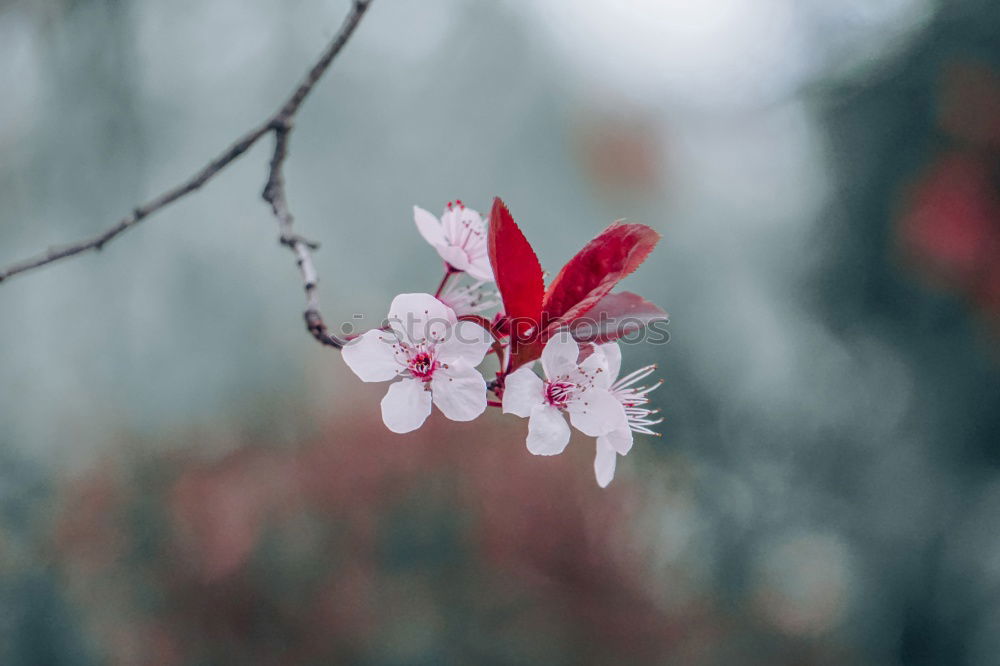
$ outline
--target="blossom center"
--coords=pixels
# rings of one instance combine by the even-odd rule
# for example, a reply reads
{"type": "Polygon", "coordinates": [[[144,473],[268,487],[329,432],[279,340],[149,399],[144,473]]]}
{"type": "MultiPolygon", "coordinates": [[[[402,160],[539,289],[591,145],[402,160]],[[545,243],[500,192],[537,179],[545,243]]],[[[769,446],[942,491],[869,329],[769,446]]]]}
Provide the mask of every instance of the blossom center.
{"type": "Polygon", "coordinates": [[[557,408],[564,408],[569,401],[573,396],[575,389],[577,388],[575,384],[565,381],[550,381],[545,383],[545,399],[548,404],[557,408]]]}
{"type": "Polygon", "coordinates": [[[460,199],[453,202],[448,202],[446,215],[450,217],[451,224],[445,224],[445,232],[451,245],[464,251],[467,260],[471,261],[485,243],[485,234],[481,224],[475,225],[471,219],[461,217],[466,208],[460,199]]]}
{"type": "Polygon", "coordinates": [[[414,377],[420,380],[425,381],[430,380],[435,369],[440,365],[428,351],[420,351],[409,358],[408,363],[408,368],[414,377]]]}

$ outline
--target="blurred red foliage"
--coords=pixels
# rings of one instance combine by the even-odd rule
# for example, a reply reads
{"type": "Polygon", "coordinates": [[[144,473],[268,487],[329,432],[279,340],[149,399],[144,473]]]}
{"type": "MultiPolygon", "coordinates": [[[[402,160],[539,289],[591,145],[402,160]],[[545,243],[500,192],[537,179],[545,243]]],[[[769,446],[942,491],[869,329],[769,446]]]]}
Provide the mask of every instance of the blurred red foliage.
{"type": "MultiPolygon", "coordinates": [[[[524,449],[520,424],[492,423],[487,429],[433,419],[420,432],[404,438],[387,433],[380,422],[364,417],[329,422],[325,435],[293,451],[268,450],[255,441],[219,459],[203,459],[192,453],[122,459],[68,486],[56,544],[59,555],[112,663],[310,663],[335,656],[338,662],[369,659],[371,650],[414,619],[398,615],[401,606],[416,606],[422,615],[440,615],[445,628],[452,613],[480,615],[497,642],[511,632],[522,650],[542,649],[550,637],[537,633],[540,626],[570,628],[574,640],[602,644],[602,653],[657,655],[679,631],[644,593],[642,557],[624,548],[634,491],[623,482],[604,492],[595,486],[590,468],[592,442],[575,442],[580,454],[554,459],[534,459],[524,449]],[[501,622],[487,620],[494,615],[511,617],[501,622]],[[396,560],[393,543],[403,551],[396,560]]],[[[360,409],[345,412],[365,416],[373,411],[360,409]]]]}
{"type": "MultiPolygon", "coordinates": [[[[673,658],[690,664],[717,663],[724,640],[758,628],[697,594],[682,610],[663,607],[664,581],[652,572],[649,540],[637,538],[640,514],[648,509],[648,497],[623,474],[609,489],[599,490],[592,477],[593,440],[579,438],[562,457],[532,457],[524,448],[524,424],[490,415],[487,423],[463,424],[432,417],[420,431],[403,437],[388,433],[368,405],[378,389],[365,388],[364,407],[344,404],[314,439],[294,448],[271,447],[253,437],[227,455],[211,458],[191,450],[182,453],[121,456],[65,488],[54,554],[88,626],[109,663],[166,666],[201,663],[278,664],[336,663],[657,664],[673,658]]],[[[775,636],[784,649],[768,653],[767,663],[813,663],[823,644],[795,645],[775,636]]]]}
{"type": "Polygon", "coordinates": [[[945,145],[912,183],[904,200],[899,223],[900,243],[904,251],[933,282],[964,295],[981,312],[995,323],[1000,323],[1000,171],[1000,75],[987,67],[973,63],[957,63],[945,69],[939,89],[938,122],[945,135],[945,145]]]}
{"type": "Polygon", "coordinates": [[[654,122],[635,113],[617,111],[611,114],[594,111],[584,114],[574,126],[572,136],[576,156],[588,180],[602,193],[609,196],[651,196],[661,187],[664,179],[662,138],[654,122]]]}

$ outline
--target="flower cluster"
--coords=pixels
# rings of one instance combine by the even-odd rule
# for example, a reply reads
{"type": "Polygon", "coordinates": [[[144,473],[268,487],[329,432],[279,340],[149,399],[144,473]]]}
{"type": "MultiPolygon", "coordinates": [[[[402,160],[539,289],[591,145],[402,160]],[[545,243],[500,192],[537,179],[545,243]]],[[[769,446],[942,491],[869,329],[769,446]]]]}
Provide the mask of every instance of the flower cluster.
{"type": "Polygon", "coordinates": [[[661,421],[648,406],[648,393],[660,385],[637,386],[656,369],[649,365],[620,378],[621,351],[616,340],[654,322],[667,321],[664,311],[633,293],[610,291],[617,283],[641,264],[659,240],[658,234],[644,225],[614,223],[577,253],[546,288],[537,256],[501,200],[496,198],[488,220],[459,201],[447,204],[441,218],[414,206],[414,219],[419,232],[443,259],[445,275],[435,293],[406,293],[393,298],[385,325],[354,338],[343,350],[344,361],[363,382],[392,381],[381,404],[383,420],[391,431],[404,434],[420,427],[435,406],[449,419],[466,422],[479,417],[489,405],[528,419],[527,449],[535,455],[557,455],[567,447],[572,427],[596,440],[595,473],[599,486],[606,487],[613,477],[618,456],[630,452],[634,433],[655,434],[650,428],[661,421]],[[498,366],[495,378],[488,382],[477,368],[489,354],[496,354],[498,366]],[[467,274],[474,281],[460,285],[461,274],[467,274]],[[499,310],[491,318],[481,314],[495,308],[499,310]],[[535,371],[535,361],[540,361],[542,377],[535,371]],[[495,281],[496,292],[486,287],[495,281]]]}

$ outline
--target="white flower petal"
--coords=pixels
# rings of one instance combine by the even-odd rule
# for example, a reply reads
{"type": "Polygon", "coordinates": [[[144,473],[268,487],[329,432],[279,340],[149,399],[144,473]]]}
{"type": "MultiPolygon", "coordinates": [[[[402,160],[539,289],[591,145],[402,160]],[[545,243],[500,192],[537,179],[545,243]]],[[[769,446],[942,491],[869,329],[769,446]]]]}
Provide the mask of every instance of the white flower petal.
{"type": "Polygon", "coordinates": [[[452,334],[457,318],[450,308],[432,295],[424,293],[409,293],[396,296],[390,306],[388,318],[389,327],[402,339],[416,344],[426,340],[435,341],[445,340],[452,334]]]}
{"type": "Polygon", "coordinates": [[[448,264],[457,269],[463,271],[468,271],[470,264],[468,255],[463,248],[452,245],[444,245],[437,248],[439,254],[448,264]]]}
{"type": "Polygon", "coordinates": [[[460,285],[457,280],[452,280],[437,298],[453,309],[453,310],[460,319],[462,315],[474,314],[491,309],[499,304],[499,293],[494,290],[483,288],[484,281],[480,280],[468,285],[460,285]]]}
{"type": "Polygon", "coordinates": [[[533,408],[537,405],[544,405],[544,386],[542,381],[529,366],[523,366],[506,377],[502,401],[502,413],[512,413],[522,417],[529,417],[533,408]]]}
{"type": "Polygon", "coordinates": [[[493,339],[490,333],[474,321],[457,321],[451,331],[451,335],[437,346],[437,358],[444,363],[464,363],[471,367],[479,365],[492,345],[493,339]]]}
{"type": "Polygon", "coordinates": [[[441,217],[441,224],[447,245],[460,245],[461,233],[462,226],[460,221],[461,213],[461,206],[457,206],[453,204],[450,204],[445,207],[441,217]]]}
{"type": "Polygon", "coordinates": [[[431,411],[432,398],[430,392],[426,390],[423,382],[415,379],[404,379],[391,385],[381,403],[381,407],[383,420],[388,429],[397,433],[406,433],[417,429],[422,425],[431,411]]]}
{"type": "Polygon", "coordinates": [[[448,419],[458,421],[470,421],[478,417],[485,411],[487,404],[487,392],[486,383],[482,375],[473,367],[459,363],[446,369],[442,368],[436,371],[431,382],[431,388],[434,403],[448,419]]]}
{"type": "Polygon", "coordinates": [[[483,233],[485,226],[484,222],[479,212],[466,206],[456,207],[458,225],[463,232],[463,236],[469,235],[468,229],[477,234],[479,238],[483,238],[483,233]]]}
{"type": "Polygon", "coordinates": [[[446,241],[440,220],[435,216],[429,212],[417,206],[414,206],[414,220],[419,232],[428,243],[436,248],[446,245],[446,241]]]}
{"type": "Polygon", "coordinates": [[[564,450],[570,438],[570,429],[561,412],[556,408],[546,404],[539,404],[532,408],[529,419],[527,446],[529,452],[535,455],[557,455],[564,450]]]}
{"type": "Polygon", "coordinates": [[[594,467],[595,474],[598,485],[602,488],[607,487],[613,478],[615,472],[617,455],[614,449],[605,441],[605,437],[603,436],[597,439],[594,467]]]}
{"type": "Polygon", "coordinates": [[[461,247],[465,250],[469,265],[468,272],[478,279],[486,281],[493,281],[493,274],[488,254],[488,241],[485,227],[480,221],[478,233],[467,237],[461,247]]]}
{"type": "Polygon", "coordinates": [[[393,378],[403,370],[402,366],[396,359],[393,346],[396,342],[395,336],[389,332],[378,330],[370,330],[346,344],[342,351],[343,359],[350,369],[364,382],[372,382],[387,381],[393,378]]]}
{"type": "Polygon", "coordinates": [[[598,345],[598,349],[603,352],[607,361],[607,370],[610,380],[612,384],[618,377],[620,373],[622,355],[618,343],[614,342],[598,345]]]}
{"type": "Polygon", "coordinates": [[[611,431],[605,435],[601,435],[599,439],[603,440],[615,450],[620,455],[626,455],[631,449],[633,445],[633,432],[627,425],[611,431]]]}
{"type": "Polygon", "coordinates": [[[579,345],[566,330],[560,330],[546,343],[541,355],[541,361],[546,377],[551,380],[557,377],[567,375],[576,372],[578,368],[577,361],[579,354],[579,345]]]}
{"type": "Polygon", "coordinates": [[[487,254],[485,254],[474,258],[469,261],[468,266],[465,270],[469,275],[478,280],[493,282],[495,281],[491,265],[487,254]]]}
{"type": "Polygon", "coordinates": [[[627,417],[623,406],[609,391],[602,389],[592,389],[582,393],[571,401],[566,407],[573,426],[585,434],[592,436],[603,435],[627,425],[627,417]]]}
{"type": "Polygon", "coordinates": [[[607,389],[611,386],[612,380],[604,350],[597,346],[587,343],[583,350],[589,354],[578,366],[568,373],[569,380],[583,387],[607,389]]]}

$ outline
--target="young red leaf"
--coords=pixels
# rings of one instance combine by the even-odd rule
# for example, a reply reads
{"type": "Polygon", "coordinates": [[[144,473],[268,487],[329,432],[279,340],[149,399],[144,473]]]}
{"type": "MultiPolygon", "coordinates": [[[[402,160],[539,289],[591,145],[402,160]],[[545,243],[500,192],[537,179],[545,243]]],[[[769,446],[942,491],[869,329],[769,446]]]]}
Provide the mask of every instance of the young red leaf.
{"type": "Polygon", "coordinates": [[[511,356],[506,373],[512,372],[521,366],[540,357],[544,346],[538,330],[521,331],[520,340],[512,339],[511,346],[511,356]]]}
{"type": "Polygon", "coordinates": [[[667,313],[654,304],[631,292],[620,292],[606,294],[590,310],[570,323],[570,330],[575,339],[581,342],[594,342],[600,344],[613,341],[624,336],[630,335],[657,321],[668,321],[667,313]]]}
{"type": "Polygon", "coordinates": [[[660,238],[659,234],[645,225],[614,223],[590,242],[567,263],[550,285],[544,299],[542,309],[546,327],[553,327],[569,322],[588,311],[607,295],[617,282],[632,272],[645,260],[660,238]]]}
{"type": "MultiPolygon", "coordinates": [[[[501,199],[497,197],[494,201],[489,221],[488,251],[497,287],[500,293],[507,319],[521,329],[537,328],[540,317],[544,288],[543,273],[536,255],[501,199]]],[[[526,331],[512,331],[512,344],[516,344],[517,332],[522,334],[526,331]]]]}

